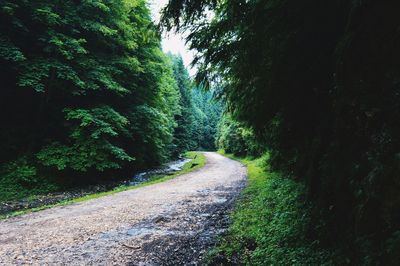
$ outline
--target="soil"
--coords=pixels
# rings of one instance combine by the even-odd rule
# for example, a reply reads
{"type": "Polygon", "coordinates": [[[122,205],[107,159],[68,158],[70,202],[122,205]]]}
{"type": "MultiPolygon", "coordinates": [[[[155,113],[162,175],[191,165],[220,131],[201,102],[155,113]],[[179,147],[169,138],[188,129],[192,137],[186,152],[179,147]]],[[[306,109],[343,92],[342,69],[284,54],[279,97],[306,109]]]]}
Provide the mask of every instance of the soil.
{"type": "Polygon", "coordinates": [[[246,168],[239,163],[215,153],[205,153],[207,164],[202,168],[175,178],[168,181],[75,204],[46,210],[0,221],[0,265],[16,264],[21,265],[29,264],[38,265],[197,265],[204,264],[207,253],[215,244],[218,236],[223,233],[229,223],[229,213],[237,196],[245,184],[246,168]]]}

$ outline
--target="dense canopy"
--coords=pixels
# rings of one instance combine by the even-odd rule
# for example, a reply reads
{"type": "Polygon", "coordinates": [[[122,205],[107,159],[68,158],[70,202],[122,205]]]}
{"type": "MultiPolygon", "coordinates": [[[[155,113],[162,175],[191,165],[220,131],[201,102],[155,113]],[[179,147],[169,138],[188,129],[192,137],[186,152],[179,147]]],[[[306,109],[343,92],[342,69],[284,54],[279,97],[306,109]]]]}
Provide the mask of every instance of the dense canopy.
{"type": "MultiPolygon", "coordinates": [[[[162,53],[159,27],[152,21],[146,0],[1,0],[0,5],[0,125],[0,202],[7,201],[107,180],[127,179],[137,171],[157,166],[182,155],[185,151],[223,149],[228,153],[260,157],[249,170],[250,176],[260,177],[262,172],[272,169],[278,177],[257,183],[259,215],[268,214],[260,223],[266,226],[261,242],[279,246],[292,241],[289,236],[296,235],[295,243],[309,241],[308,251],[318,246],[339,265],[397,265],[400,260],[400,76],[400,30],[399,2],[394,0],[377,1],[263,0],[170,0],[163,13],[161,29],[186,32],[189,47],[197,52],[194,61],[198,69],[195,83],[189,75],[180,56],[162,53]],[[286,224],[288,217],[296,222],[293,226],[286,224]],[[268,160],[263,170],[258,162],[268,160]],[[273,190],[275,197],[268,195],[273,190]]],[[[281,249],[278,258],[285,258],[286,249],[281,249]]],[[[242,239],[248,246],[253,247],[250,239],[242,239]]],[[[295,255],[306,257],[300,248],[295,255]]]]}
{"type": "MultiPolygon", "coordinates": [[[[19,0],[0,2],[0,77],[2,81],[0,100],[1,111],[0,177],[1,199],[10,199],[25,189],[33,191],[38,187],[46,191],[50,180],[56,179],[56,183],[70,184],[100,181],[105,178],[127,178],[134,174],[134,170],[156,166],[190,149],[213,149],[215,132],[211,132],[208,139],[202,139],[194,134],[205,135],[200,130],[208,117],[208,107],[212,105],[209,94],[193,88],[192,83],[179,56],[171,57],[164,54],[160,47],[160,35],[150,16],[146,1],[140,0],[31,1],[19,0]],[[24,189],[17,189],[21,184],[24,189]]],[[[216,109],[214,127],[218,121],[221,109],[216,109]]]]}
{"type": "Polygon", "coordinates": [[[400,36],[398,30],[400,23],[397,1],[353,1],[243,0],[221,1],[171,0],[165,11],[163,23],[168,30],[175,26],[178,30],[189,31],[188,42],[198,53],[195,60],[200,70],[197,76],[199,82],[211,83],[219,80],[223,81],[221,96],[227,99],[229,110],[234,118],[242,122],[256,135],[258,143],[266,146],[271,157],[270,162],[273,168],[304,182],[307,186],[309,199],[314,203],[314,223],[310,225],[310,236],[320,240],[324,245],[341,247],[352,263],[374,264],[385,258],[387,263],[395,261],[398,250],[400,224],[399,169],[400,132],[399,45],[400,36]]]}

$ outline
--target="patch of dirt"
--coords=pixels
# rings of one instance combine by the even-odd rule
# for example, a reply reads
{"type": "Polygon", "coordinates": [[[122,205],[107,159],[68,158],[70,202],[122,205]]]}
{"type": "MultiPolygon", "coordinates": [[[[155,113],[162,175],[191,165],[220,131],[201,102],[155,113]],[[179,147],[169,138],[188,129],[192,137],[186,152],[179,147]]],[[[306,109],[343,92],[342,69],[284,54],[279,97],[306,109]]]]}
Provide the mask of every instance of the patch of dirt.
{"type": "Polygon", "coordinates": [[[81,265],[198,265],[202,263],[208,251],[215,243],[217,236],[225,230],[229,222],[228,215],[237,196],[245,184],[246,168],[239,163],[214,153],[205,153],[207,161],[205,167],[165,182],[72,205],[50,209],[35,213],[0,221],[0,237],[1,241],[0,250],[0,264],[81,265]]]}

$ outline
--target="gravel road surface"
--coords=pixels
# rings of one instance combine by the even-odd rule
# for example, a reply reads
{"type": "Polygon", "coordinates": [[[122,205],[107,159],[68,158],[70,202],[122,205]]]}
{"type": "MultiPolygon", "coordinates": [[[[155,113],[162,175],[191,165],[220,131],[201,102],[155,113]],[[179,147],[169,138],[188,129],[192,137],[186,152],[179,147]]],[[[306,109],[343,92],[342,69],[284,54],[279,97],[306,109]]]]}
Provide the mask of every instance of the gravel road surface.
{"type": "Polygon", "coordinates": [[[46,210],[0,221],[0,265],[196,265],[203,264],[207,252],[215,243],[216,237],[223,232],[229,222],[228,215],[238,194],[244,186],[247,169],[239,163],[212,152],[205,153],[207,164],[202,168],[168,181],[80,203],[46,210]]]}

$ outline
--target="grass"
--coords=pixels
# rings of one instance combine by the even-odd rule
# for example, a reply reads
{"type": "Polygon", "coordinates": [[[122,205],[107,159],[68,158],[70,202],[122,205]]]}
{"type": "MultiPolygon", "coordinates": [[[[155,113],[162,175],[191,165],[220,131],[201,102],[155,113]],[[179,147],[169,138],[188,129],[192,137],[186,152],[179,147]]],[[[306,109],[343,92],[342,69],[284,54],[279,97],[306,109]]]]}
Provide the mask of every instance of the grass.
{"type": "Polygon", "coordinates": [[[305,200],[305,189],[303,185],[288,178],[283,178],[279,174],[268,171],[267,163],[268,159],[267,155],[260,158],[239,158],[220,151],[221,154],[241,162],[248,167],[248,183],[231,217],[232,222],[225,236],[223,236],[216,248],[210,252],[208,263],[214,265],[332,265],[329,253],[319,248],[317,242],[307,239],[306,235],[310,221],[310,209],[305,200]]]}
{"type": "Polygon", "coordinates": [[[13,212],[4,215],[0,215],[0,220],[9,218],[25,214],[39,211],[50,208],[59,206],[63,206],[86,201],[106,196],[125,191],[136,189],[138,188],[155,184],[169,180],[181,175],[195,170],[200,168],[204,166],[206,162],[206,158],[202,153],[198,152],[187,152],[185,157],[192,159],[191,161],[185,164],[181,170],[172,175],[156,175],[151,177],[147,182],[134,186],[120,186],[110,191],[104,192],[96,193],[73,199],[60,202],[55,204],[47,205],[36,208],[29,209],[18,211],[13,212]]]}

